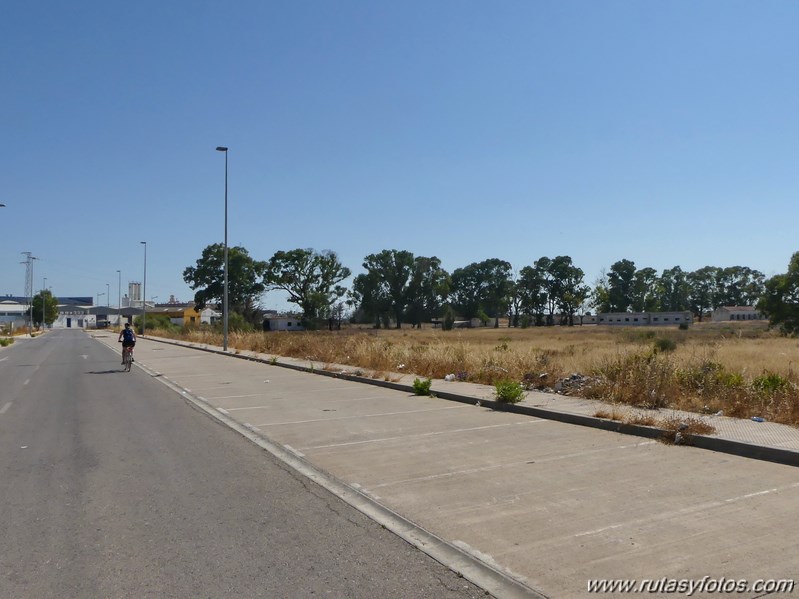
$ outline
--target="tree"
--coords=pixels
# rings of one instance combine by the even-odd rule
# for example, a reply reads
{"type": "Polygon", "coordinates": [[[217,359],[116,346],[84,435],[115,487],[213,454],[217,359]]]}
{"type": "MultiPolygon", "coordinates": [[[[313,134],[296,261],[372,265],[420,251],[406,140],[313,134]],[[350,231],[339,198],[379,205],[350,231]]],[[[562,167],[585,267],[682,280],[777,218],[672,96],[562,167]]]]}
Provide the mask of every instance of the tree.
{"type": "Polygon", "coordinates": [[[356,317],[360,314],[366,320],[374,322],[375,328],[380,328],[382,319],[388,328],[388,313],[390,309],[390,300],[381,284],[379,276],[375,273],[364,273],[356,276],[349,294],[348,303],[356,309],[356,317]]]}
{"type": "Polygon", "coordinates": [[[411,277],[407,291],[407,315],[410,321],[420,328],[423,321],[439,316],[449,293],[451,282],[450,274],[441,267],[441,261],[436,257],[420,257],[414,259],[411,277]]]}
{"type": "Polygon", "coordinates": [[[552,277],[551,292],[554,296],[557,307],[562,317],[561,324],[567,324],[572,327],[574,323],[574,316],[578,309],[583,304],[590,293],[590,288],[583,284],[584,272],[579,268],[573,265],[572,260],[569,256],[558,256],[550,263],[550,272],[552,277]]]}
{"type": "MultiPolygon", "coordinates": [[[[240,314],[250,322],[255,322],[260,314],[258,300],[265,290],[265,286],[260,280],[266,270],[266,262],[257,261],[250,257],[248,252],[243,246],[228,247],[228,294],[229,310],[240,314]]],[[[201,310],[208,305],[215,304],[221,306],[224,300],[224,244],[217,243],[207,246],[194,267],[187,267],[183,273],[183,279],[195,293],[194,299],[197,310],[201,310]]]]}
{"type": "Polygon", "coordinates": [[[690,287],[686,278],[686,275],[678,265],[670,269],[664,270],[659,280],[658,287],[660,298],[660,306],[662,311],[682,311],[690,309],[689,301],[690,287]]]}
{"type": "Polygon", "coordinates": [[[331,306],[331,307],[328,319],[328,326],[329,330],[340,330],[342,321],[344,320],[346,312],[345,302],[338,301],[331,306]]]}
{"type": "Polygon", "coordinates": [[[419,328],[422,322],[439,315],[448,294],[450,281],[449,275],[440,265],[440,260],[436,257],[415,257],[410,251],[384,250],[379,253],[366,256],[363,265],[367,272],[356,277],[350,295],[350,303],[357,306],[359,312],[374,322],[377,328],[381,327],[381,320],[388,326],[389,316],[393,317],[396,328],[401,328],[402,323],[408,321],[419,328]]]}
{"type": "Polygon", "coordinates": [[[508,323],[508,327],[519,327],[519,318],[522,312],[523,302],[523,297],[519,277],[515,277],[511,282],[508,293],[508,314],[509,318],[508,323]]]}
{"type": "Polygon", "coordinates": [[[757,309],[767,317],[771,326],[779,325],[783,334],[792,335],[799,333],[799,252],[792,254],[787,273],[774,276],[765,282],[765,293],[757,304],[757,309]]]}
{"type": "Polygon", "coordinates": [[[689,288],[689,302],[691,310],[698,318],[702,323],[704,314],[710,308],[714,307],[714,301],[717,296],[716,284],[718,280],[720,269],[716,267],[707,266],[688,274],[686,278],[689,288]]]}
{"type": "Polygon", "coordinates": [[[332,305],[345,294],[347,289],[337,284],[350,276],[351,271],[340,263],[335,252],[329,251],[317,252],[312,249],[296,249],[288,251],[278,251],[270,259],[265,267],[264,284],[268,290],[280,289],[288,294],[288,301],[296,304],[301,308],[303,315],[303,324],[308,328],[314,328],[320,318],[325,318],[329,315],[332,305]]]}
{"type": "Polygon", "coordinates": [[[414,268],[414,257],[411,252],[402,250],[384,250],[376,254],[371,254],[365,257],[363,265],[369,275],[375,275],[368,280],[377,286],[375,295],[388,301],[389,308],[394,318],[396,328],[401,328],[408,302],[409,288],[414,268]]]}
{"type": "Polygon", "coordinates": [[[36,326],[46,325],[50,325],[58,318],[58,299],[53,296],[50,290],[42,290],[32,298],[32,319],[36,326]]]}
{"type": "Polygon", "coordinates": [[[477,317],[481,310],[491,317],[495,318],[495,327],[498,326],[499,315],[506,309],[511,282],[512,268],[508,262],[497,259],[489,259],[478,263],[472,263],[463,268],[457,269],[452,273],[452,298],[455,308],[466,318],[472,318],[477,317]]]}
{"type": "Polygon", "coordinates": [[[599,277],[595,280],[593,289],[591,293],[591,304],[597,313],[605,313],[610,311],[610,300],[608,278],[607,273],[603,270],[599,277]]]}
{"type": "Polygon", "coordinates": [[[561,316],[561,324],[573,325],[575,313],[590,294],[590,288],[582,284],[584,274],[582,270],[575,266],[569,256],[558,256],[553,259],[544,256],[535,261],[532,267],[525,267],[521,270],[517,285],[522,309],[526,315],[535,315],[537,325],[543,324],[545,309],[549,312],[545,322],[549,325],[555,324],[554,316],[558,311],[561,316]]]}
{"type": "Polygon", "coordinates": [[[535,319],[535,324],[539,326],[544,324],[544,314],[547,303],[547,294],[545,286],[545,279],[541,270],[536,266],[526,266],[521,269],[517,283],[517,293],[520,297],[521,311],[524,315],[535,319]]]}
{"type": "Polygon", "coordinates": [[[545,303],[546,308],[548,312],[546,320],[546,325],[554,325],[554,316],[557,306],[557,288],[556,277],[553,264],[553,260],[545,256],[535,261],[533,267],[537,272],[541,286],[541,293],[545,303]]]}
{"type": "Polygon", "coordinates": [[[763,294],[765,276],[761,272],[746,267],[734,266],[718,270],[716,284],[716,295],[714,299],[714,307],[729,306],[753,306],[763,294]]]}
{"type": "Polygon", "coordinates": [[[658,277],[656,270],[650,267],[646,267],[636,271],[633,279],[631,295],[632,302],[631,307],[632,311],[637,312],[643,312],[656,311],[658,308],[659,300],[657,290],[658,277]]]}
{"type": "Polygon", "coordinates": [[[612,265],[607,276],[608,284],[608,302],[609,300],[608,312],[625,312],[629,310],[633,302],[634,281],[636,270],[634,262],[623,258],[612,265]]]}

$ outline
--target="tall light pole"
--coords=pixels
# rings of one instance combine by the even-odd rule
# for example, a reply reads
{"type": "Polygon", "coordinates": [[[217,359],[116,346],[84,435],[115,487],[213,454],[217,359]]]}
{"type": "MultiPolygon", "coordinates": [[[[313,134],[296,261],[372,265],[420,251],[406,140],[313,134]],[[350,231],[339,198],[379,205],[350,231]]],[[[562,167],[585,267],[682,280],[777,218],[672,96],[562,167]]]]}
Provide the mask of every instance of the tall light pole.
{"type": "Polygon", "coordinates": [[[32,333],[32,306],[33,284],[33,260],[34,259],[31,252],[27,251],[28,252],[21,252],[26,258],[25,262],[20,262],[26,266],[25,290],[26,306],[25,317],[27,324],[29,335],[32,333]]]}
{"type": "Polygon", "coordinates": [[[33,292],[34,270],[34,265],[33,261],[37,260],[38,258],[30,255],[30,298],[29,331],[29,335],[32,336],[33,322],[33,292]]]}
{"type": "Polygon", "coordinates": [[[45,294],[47,277],[43,277],[42,300],[42,330],[46,329],[46,317],[45,319],[46,307],[45,294]]]}
{"type": "Polygon", "coordinates": [[[224,286],[223,309],[223,351],[227,351],[228,347],[228,148],[220,146],[215,149],[225,154],[225,180],[224,203],[224,286]]]}
{"type": "Polygon", "coordinates": [[[146,280],[147,258],[147,241],[142,241],[139,243],[144,245],[144,273],[143,282],[142,305],[142,336],[146,335],[145,334],[146,314],[146,280]]]}
{"type": "Polygon", "coordinates": [[[107,304],[107,308],[110,308],[110,287],[109,283],[106,284],[107,290],[106,294],[107,304]]]}
{"type": "Polygon", "coordinates": [[[117,323],[116,321],[117,326],[121,326],[121,270],[115,270],[118,274],[118,304],[117,323]]]}

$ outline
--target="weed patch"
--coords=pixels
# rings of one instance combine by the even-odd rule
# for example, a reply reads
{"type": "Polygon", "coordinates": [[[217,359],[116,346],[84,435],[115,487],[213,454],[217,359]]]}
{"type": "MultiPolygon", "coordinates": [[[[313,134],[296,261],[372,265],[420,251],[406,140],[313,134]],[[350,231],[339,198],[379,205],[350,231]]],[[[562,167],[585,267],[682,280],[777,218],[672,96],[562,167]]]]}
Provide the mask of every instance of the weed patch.
{"type": "Polygon", "coordinates": [[[416,378],[413,382],[413,387],[415,395],[422,396],[430,396],[431,394],[430,388],[431,389],[432,379],[423,379],[416,378]]]}
{"type": "Polygon", "coordinates": [[[523,399],[525,395],[524,387],[519,382],[508,380],[497,381],[495,385],[495,394],[496,398],[500,403],[513,404],[517,403],[523,399]]]}

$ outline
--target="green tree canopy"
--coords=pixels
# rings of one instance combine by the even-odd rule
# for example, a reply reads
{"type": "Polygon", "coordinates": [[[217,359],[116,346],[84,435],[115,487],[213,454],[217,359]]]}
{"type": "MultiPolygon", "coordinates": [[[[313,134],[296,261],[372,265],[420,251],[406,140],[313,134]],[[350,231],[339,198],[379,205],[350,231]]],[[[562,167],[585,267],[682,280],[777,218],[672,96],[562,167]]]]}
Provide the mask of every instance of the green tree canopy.
{"type": "Polygon", "coordinates": [[[50,290],[43,290],[32,298],[32,319],[36,326],[41,326],[43,322],[45,326],[50,325],[55,321],[58,316],[58,299],[53,296],[50,290]]]}
{"type": "Polygon", "coordinates": [[[376,284],[377,288],[371,291],[374,296],[382,298],[388,302],[390,312],[394,318],[396,328],[400,328],[405,316],[406,307],[409,302],[409,288],[414,269],[414,256],[411,252],[403,250],[384,250],[376,254],[371,254],[365,257],[363,265],[369,275],[367,279],[371,284],[376,284]]]}
{"type": "Polygon", "coordinates": [[[388,327],[388,321],[393,317],[396,327],[401,328],[402,323],[408,321],[420,327],[422,321],[430,319],[440,313],[449,288],[449,275],[440,265],[440,260],[436,257],[415,257],[411,252],[402,250],[384,250],[378,253],[366,256],[363,263],[366,273],[358,275],[355,279],[350,293],[351,303],[357,306],[360,313],[374,321],[378,328],[381,324],[381,318],[388,327]]]}
{"type": "Polygon", "coordinates": [[[537,324],[544,324],[543,318],[544,310],[548,310],[547,323],[554,324],[554,314],[559,311],[563,319],[563,324],[574,324],[574,315],[590,293],[590,289],[583,284],[584,272],[574,265],[570,256],[559,256],[552,258],[544,256],[535,261],[533,265],[522,268],[519,279],[516,284],[523,312],[529,315],[535,315],[537,324]]]}
{"type": "Polygon", "coordinates": [[[716,286],[720,269],[716,267],[707,266],[688,274],[686,279],[689,287],[689,295],[688,297],[690,308],[702,323],[706,311],[714,306],[714,300],[717,296],[717,288],[716,286]]]}
{"type": "Polygon", "coordinates": [[[288,293],[288,301],[298,305],[302,311],[306,326],[314,326],[319,319],[329,317],[333,303],[344,295],[347,289],[337,284],[350,276],[351,270],[341,264],[335,252],[329,250],[318,252],[312,249],[296,249],[288,251],[278,251],[269,260],[265,270],[264,281],[268,289],[278,289],[288,293]]]}
{"type": "Polygon", "coordinates": [[[612,265],[608,274],[608,312],[624,312],[629,310],[633,303],[634,284],[636,269],[634,262],[623,258],[612,265]]]}
{"type": "Polygon", "coordinates": [[[521,269],[519,276],[516,282],[516,292],[519,296],[521,312],[530,317],[534,317],[537,325],[544,325],[544,315],[547,304],[547,290],[545,274],[540,267],[540,259],[532,266],[526,266],[521,269]]]}
{"type": "Polygon", "coordinates": [[[662,311],[682,311],[690,309],[689,294],[690,296],[690,285],[687,279],[687,275],[678,265],[672,268],[663,270],[658,282],[658,290],[660,297],[660,307],[662,311]]]}
{"type": "MultiPolygon", "coordinates": [[[[253,321],[259,312],[258,300],[266,289],[261,279],[266,269],[266,262],[254,260],[243,246],[228,247],[228,297],[230,310],[241,314],[249,321],[253,321]]],[[[224,297],[224,244],[217,243],[207,246],[203,251],[195,266],[186,268],[183,273],[183,279],[195,293],[194,301],[198,310],[210,305],[221,305],[224,297]]]]}
{"type": "Polygon", "coordinates": [[[637,269],[634,275],[632,284],[631,297],[632,302],[631,307],[632,311],[637,312],[645,312],[658,310],[659,304],[659,299],[657,293],[657,287],[658,277],[657,272],[654,268],[648,267],[637,269]]]}
{"type": "Polygon", "coordinates": [[[792,254],[787,273],[774,276],[765,282],[765,293],[757,304],[757,308],[769,319],[770,325],[774,326],[779,325],[780,329],[784,334],[795,335],[799,332],[799,252],[792,254]]]}
{"type": "Polygon", "coordinates": [[[478,263],[472,263],[463,268],[457,269],[452,273],[452,297],[455,309],[467,318],[477,317],[481,310],[490,316],[496,319],[507,309],[508,297],[512,282],[512,268],[509,262],[498,259],[489,259],[478,263]]]}
{"type": "Polygon", "coordinates": [[[717,269],[716,290],[716,296],[714,300],[714,307],[729,306],[753,306],[763,294],[765,276],[759,271],[740,266],[717,269]]]}
{"type": "Polygon", "coordinates": [[[441,267],[441,262],[436,256],[431,257],[415,257],[413,265],[413,269],[408,287],[407,304],[407,313],[409,321],[420,327],[423,320],[429,320],[440,315],[450,289],[451,281],[449,273],[441,267]]]}
{"type": "Polygon", "coordinates": [[[573,325],[576,312],[585,302],[590,293],[590,288],[583,284],[584,272],[573,264],[572,259],[568,256],[557,256],[550,264],[550,273],[552,280],[550,291],[555,298],[555,302],[560,313],[566,321],[560,324],[573,325]]]}
{"type": "Polygon", "coordinates": [[[381,319],[388,325],[391,302],[377,274],[373,272],[360,274],[356,276],[349,294],[348,303],[356,309],[356,316],[360,315],[374,323],[376,328],[381,328],[381,319]]]}

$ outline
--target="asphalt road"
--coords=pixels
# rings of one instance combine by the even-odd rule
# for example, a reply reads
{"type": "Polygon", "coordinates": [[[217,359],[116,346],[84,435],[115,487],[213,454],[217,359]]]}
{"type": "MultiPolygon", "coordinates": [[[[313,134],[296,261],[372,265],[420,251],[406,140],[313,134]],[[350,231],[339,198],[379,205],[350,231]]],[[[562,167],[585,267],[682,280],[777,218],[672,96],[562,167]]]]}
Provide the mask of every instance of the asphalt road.
{"type": "Polygon", "coordinates": [[[79,331],[53,331],[42,337],[18,342],[0,352],[0,598],[242,597],[451,598],[485,597],[485,593],[307,480],[289,471],[267,453],[203,415],[143,371],[122,372],[119,356],[79,331]]]}

